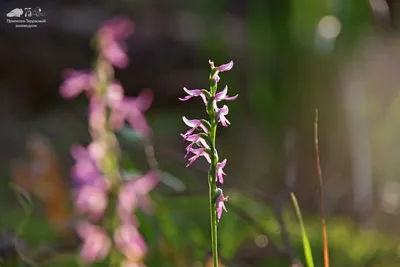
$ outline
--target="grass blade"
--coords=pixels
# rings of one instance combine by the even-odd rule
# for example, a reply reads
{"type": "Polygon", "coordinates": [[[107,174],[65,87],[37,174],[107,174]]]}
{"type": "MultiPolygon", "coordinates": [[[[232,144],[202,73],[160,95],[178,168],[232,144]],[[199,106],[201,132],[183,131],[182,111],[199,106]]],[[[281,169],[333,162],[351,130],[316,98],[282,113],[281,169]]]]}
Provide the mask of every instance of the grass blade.
{"type": "Polygon", "coordinates": [[[305,257],[306,261],[308,267],[314,267],[314,262],[312,254],[312,252],[309,240],[307,235],[302,217],[298,203],[296,198],[294,194],[292,193],[291,192],[291,196],[293,204],[295,208],[296,213],[300,223],[302,239],[304,252],[305,257]]]}

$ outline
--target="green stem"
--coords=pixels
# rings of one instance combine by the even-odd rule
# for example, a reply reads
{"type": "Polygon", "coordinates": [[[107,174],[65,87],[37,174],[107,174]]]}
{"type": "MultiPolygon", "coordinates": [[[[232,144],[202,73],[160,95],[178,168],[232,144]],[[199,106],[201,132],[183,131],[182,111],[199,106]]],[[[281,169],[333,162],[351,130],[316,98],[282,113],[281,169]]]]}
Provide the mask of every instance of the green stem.
{"type": "Polygon", "coordinates": [[[213,190],[211,186],[210,187],[210,207],[211,227],[212,247],[212,251],[214,267],[218,267],[218,254],[217,243],[218,245],[217,238],[217,221],[216,210],[216,206],[213,200],[214,191],[213,190]]]}
{"type": "Polygon", "coordinates": [[[214,267],[218,267],[218,249],[217,222],[217,218],[215,198],[215,193],[217,188],[216,185],[216,170],[218,161],[215,143],[216,135],[217,123],[215,119],[214,111],[212,110],[210,113],[210,121],[211,127],[210,131],[211,145],[211,164],[209,172],[209,192],[210,210],[211,228],[212,250],[213,259],[214,267]]]}

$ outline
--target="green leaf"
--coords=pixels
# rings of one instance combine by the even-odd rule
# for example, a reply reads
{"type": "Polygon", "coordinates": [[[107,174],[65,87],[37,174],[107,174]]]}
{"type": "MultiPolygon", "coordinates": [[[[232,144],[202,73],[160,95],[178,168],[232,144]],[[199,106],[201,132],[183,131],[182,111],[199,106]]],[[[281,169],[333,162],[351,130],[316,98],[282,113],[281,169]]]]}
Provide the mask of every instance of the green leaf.
{"type": "Polygon", "coordinates": [[[294,194],[292,193],[291,192],[291,196],[296,213],[300,223],[303,246],[305,257],[307,264],[308,267],[314,267],[314,262],[312,254],[311,246],[307,235],[302,217],[298,203],[296,198],[294,194]]]}

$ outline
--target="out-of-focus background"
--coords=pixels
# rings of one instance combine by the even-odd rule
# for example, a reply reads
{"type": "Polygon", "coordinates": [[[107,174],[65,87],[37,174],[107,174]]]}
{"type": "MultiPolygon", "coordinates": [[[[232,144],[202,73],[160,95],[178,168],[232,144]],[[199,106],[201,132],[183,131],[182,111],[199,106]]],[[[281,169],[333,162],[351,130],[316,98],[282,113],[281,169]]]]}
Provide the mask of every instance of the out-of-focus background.
{"type": "MultiPolygon", "coordinates": [[[[205,115],[201,101],[180,102],[178,98],[184,95],[182,88],[205,88],[208,82],[209,58],[218,65],[233,60],[235,64],[232,71],[221,74],[221,86],[229,85],[231,95],[238,93],[239,99],[230,103],[230,127],[219,130],[217,142],[220,156],[228,159],[224,189],[229,198],[228,211],[219,224],[221,260],[228,266],[289,266],[296,258],[303,262],[300,229],[287,193],[294,190],[301,207],[317,266],[322,266],[322,244],[319,215],[318,184],[314,146],[314,123],[315,109],[319,109],[319,137],[321,165],[325,188],[325,197],[331,266],[400,266],[399,228],[400,216],[400,38],[399,34],[400,2],[393,0],[330,0],[168,1],[164,0],[64,1],[1,1],[0,6],[0,230],[21,232],[19,236],[35,248],[55,241],[57,234],[48,224],[46,199],[34,199],[34,213],[19,227],[27,216],[9,185],[10,181],[32,177],[37,188],[61,177],[69,185],[69,169],[72,163],[69,153],[71,144],[86,144],[90,141],[87,126],[87,99],[83,96],[68,102],[58,96],[62,70],[69,68],[90,68],[93,56],[89,40],[105,20],[121,15],[129,16],[135,22],[135,34],[127,41],[131,63],[127,69],[115,73],[129,95],[134,96],[144,87],[155,91],[155,102],[147,115],[153,130],[156,155],[161,167],[169,176],[169,186],[161,185],[154,194],[156,206],[155,218],[140,224],[152,247],[147,266],[204,266],[209,252],[209,233],[206,178],[207,164],[200,160],[190,168],[185,168],[184,145],[179,134],[186,130],[181,117],[196,118],[205,115]],[[7,13],[16,8],[35,10],[39,7],[46,22],[38,23],[37,28],[22,28],[7,22],[7,13]],[[60,170],[47,165],[62,163],[60,170]],[[45,144],[37,140],[39,135],[47,139],[45,144]],[[25,167],[36,160],[36,168],[25,167]],[[50,146],[53,153],[46,154],[50,146]]],[[[146,162],[139,146],[128,136],[123,144],[127,154],[134,159],[138,168],[146,171],[146,162]]],[[[44,262],[42,266],[75,266],[75,261],[60,255],[44,262]]]]}

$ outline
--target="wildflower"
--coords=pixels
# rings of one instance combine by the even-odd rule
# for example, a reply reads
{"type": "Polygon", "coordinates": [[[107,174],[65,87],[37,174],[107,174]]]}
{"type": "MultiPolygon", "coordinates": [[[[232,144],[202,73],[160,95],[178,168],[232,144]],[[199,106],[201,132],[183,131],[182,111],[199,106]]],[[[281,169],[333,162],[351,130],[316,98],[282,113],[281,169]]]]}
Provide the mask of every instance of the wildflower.
{"type": "Polygon", "coordinates": [[[201,120],[196,120],[198,119],[193,120],[189,120],[185,117],[182,118],[184,122],[187,126],[192,127],[191,129],[186,132],[183,136],[185,140],[199,127],[206,133],[208,133],[208,129],[203,123],[201,120]]]}
{"type": "Polygon", "coordinates": [[[113,82],[113,83],[109,85],[106,93],[108,105],[112,108],[117,107],[121,104],[124,98],[124,91],[122,85],[118,82],[113,82]]]}
{"type": "MultiPolygon", "coordinates": [[[[201,145],[205,148],[209,149],[210,148],[206,140],[199,134],[193,134],[186,137],[186,140],[192,142],[192,143],[187,146],[186,149],[187,154],[186,152],[185,159],[190,152],[191,152],[192,148],[195,144],[200,145],[201,145]]],[[[181,136],[185,138],[185,136],[181,134],[181,136]]]]}
{"type": "Polygon", "coordinates": [[[146,120],[143,113],[148,110],[153,100],[153,93],[149,90],[143,90],[137,98],[131,97],[126,97],[120,102],[115,104],[112,108],[110,116],[110,123],[112,128],[116,130],[120,129],[123,127],[125,120],[138,132],[144,136],[148,136],[150,129],[146,120]]]}
{"type": "Polygon", "coordinates": [[[74,145],[71,150],[71,154],[75,161],[75,163],[71,170],[72,176],[77,186],[82,186],[88,184],[94,185],[105,190],[109,187],[109,183],[107,181],[101,173],[92,157],[87,149],[81,146],[74,145]]]}
{"type": "Polygon", "coordinates": [[[106,36],[115,40],[124,40],[128,38],[133,33],[134,29],[134,25],[132,21],[126,18],[114,18],[116,19],[109,20],[105,22],[102,26],[99,31],[99,34],[108,35],[106,36]]]}
{"type": "Polygon", "coordinates": [[[187,167],[193,164],[195,160],[197,160],[200,156],[204,156],[209,163],[211,163],[211,159],[210,156],[207,151],[203,148],[191,148],[190,151],[191,152],[195,155],[190,158],[189,159],[189,163],[185,166],[187,167]]]}
{"type": "Polygon", "coordinates": [[[225,64],[215,67],[213,62],[211,61],[209,61],[211,68],[214,69],[214,68],[218,70],[220,72],[225,72],[231,70],[233,67],[233,63],[234,65],[233,61],[231,61],[225,64]]]}
{"type": "Polygon", "coordinates": [[[225,116],[229,113],[229,108],[225,104],[222,108],[218,108],[217,102],[234,100],[239,96],[237,95],[231,97],[227,95],[228,91],[227,85],[221,92],[217,92],[218,83],[220,79],[219,73],[231,70],[233,66],[233,61],[216,67],[213,61],[209,60],[211,71],[209,78],[210,86],[210,90],[199,89],[189,90],[185,87],[184,90],[188,95],[179,100],[186,101],[196,96],[200,96],[202,98],[209,116],[209,121],[196,119],[190,120],[183,116],[184,123],[191,128],[186,133],[180,135],[186,140],[191,142],[186,148],[185,159],[189,153],[195,154],[189,158],[189,162],[186,167],[192,165],[200,156],[204,156],[211,165],[209,171],[209,179],[211,223],[211,229],[213,260],[214,265],[218,267],[217,246],[217,223],[220,219],[223,211],[227,211],[225,205],[228,197],[224,197],[222,190],[216,187],[216,182],[223,183],[225,173],[223,169],[228,161],[225,159],[221,162],[219,162],[217,149],[215,144],[216,140],[216,132],[219,122],[226,128],[230,123],[225,116]],[[194,133],[200,127],[205,133],[194,133]],[[197,144],[196,148],[192,147],[197,144]]]}
{"type": "Polygon", "coordinates": [[[130,222],[132,219],[132,212],[134,208],[139,207],[145,211],[149,213],[151,212],[151,200],[148,195],[149,192],[155,188],[158,183],[157,173],[153,172],[150,172],[145,175],[141,177],[132,179],[125,183],[120,190],[118,198],[118,205],[117,209],[121,221],[130,222]]]}
{"type": "Polygon", "coordinates": [[[97,186],[93,185],[85,185],[80,188],[76,190],[75,197],[75,204],[77,208],[79,213],[83,214],[87,214],[89,218],[93,221],[98,221],[103,215],[106,209],[108,203],[108,199],[107,192],[103,189],[97,186]]]}
{"type": "MultiPolygon", "coordinates": [[[[222,126],[226,127],[231,124],[226,117],[230,111],[227,104],[220,108],[218,107],[217,103],[223,101],[231,101],[237,99],[238,95],[228,96],[228,88],[226,85],[223,90],[217,93],[217,87],[220,80],[219,73],[228,71],[233,68],[233,60],[227,63],[219,66],[215,66],[214,62],[209,60],[211,70],[210,77],[210,90],[198,89],[189,90],[185,87],[183,88],[187,95],[183,98],[178,98],[182,101],[186,101],[194,97],[200,96],[202,98],[209,116],[209,121],[196,119],[190,120],[183,116],[184,123],[191,128],[186,133],[180,135],[187,141],[191,142],[186,148],[185,158],[191,153],[195,154],[189,158],[189,163],[185,166],[187,167],[193,164],[199,157],[204,156],[209,163],[217,164],[214,166],[210,166],[216,171],[209,180],[214,181],[210,185],[210,190],[214,192],[216,189],[216,182],[224,183],[224,177],[226,174],[223,169],[228,161],[225,158],[222,162],[218,162],[218,153],[215,146],[215,133],[217,128],[217,124],[221,123],[222,126]],[[199,128],[203,129],[204,133],[193,133],[199,128]]],[[[228,198],[219,195],[217,207],[218,219],[222,216],[222,210],[226,210],[224,203],[228,198]]]]}
{"type": "Polygon", "coordinates": [[[226,127],[231,124],[230,123],[225,116],[229,113],[229,109],[227,105],[224,105],[222,108],[218,109],[218,123],[219,121],[222,125],[222,126],[226,127]]]}
{"type": "Polygon", "coordinates": [[[231,70],[233,67],[233,61],[231,61],[228,63],[215,67],[213,61],[209,60],[209,62],[213,75],[212,77],[215,81],[217,83],[220,81],[219,72],[225,72],[231,70]]]}
{"type": "Polygon", "coordinates": [[[60,93],[63,97],[68,99],[73,98],[77,96],[81,93],[85,91],[91,90],[93,87],[94,79],[92,73],[88,71],[81,71],[69,70],[64,73],[64,81],[61,86],[60,89],[60,93]]]}
{"type": "Polygon", "coordinates": [[[73,176],[78,180],[84,180],[82,181],[90,180],[92,180],[87,178],[91,176],[95,173],[98,174],[99,170],[97,168],[95,163],[91,157],[89,151],[82,146],[74,145],[71,150],[71,155],[75,161],[75,164],[72,169],[73,176]]]}
{"type": "Polygon", "coordinates": [[[92,159],[97,163],[98,163],[103,159],[106,154],[107,150],[107,143],[101,140],[98,140],[93,142],[88,146],[88,151],[92,159]]]}
{"type": "Polygon", "coordinates": [[[95,226],[86,222],[77,224],[77,232],[80,237],[83,241],[83,244],[81,249],[80,254],[82,258],[86,264],[90,264],[96,261],[102,261],[106,258],[109,253],[111,249],[111,241],[104,230],[100,226],[95,226]]]}
{"type": "MultiPolygon", "coordinates": [[[[126,256],[122,263],[122,267],[144,267],[142,259],[147,251],[146,243],[137,228],[137,222],[133,212],[135,208],[140,208],[147,212],[151,211],[152,203],[148,193],[157,186],[158,181],[156,173],[150,172],[140,177],[123,183],[121,178],[118,164],[119,156],[119,149],[115,135],[112,131],[121,129],[126,121],[140,134],[146,137],[150,134],[150,128],[143,113],[148,110],[153,100],[153,93],[149,90],[142,91],[138,97],[125,97],[122,85],[118,81],[113,81],[114,73],[114,67],[125,68],[130,61],[127,55],[125,41],[133,31],[133,23],[125,19],[107,21],[100,29],[97,34],[99,58],[96,62],[96,67],[92,72],[76,71],[68,72],[65,80],[60,89],[61,95],[67,98],[72,98],[85,91],[90,101],[89,112],[89,127],[93,142],[86,148],[79,146],[74,146],[70,152],[76,162],[72,168],[72,175],[77,186],[73,192],[74,203],[79,213],[84,213],[91,222],[98,221],[104,216],[108,203],[108,197],[113,198],[112,203],[116,200],[116,207],[110,207],[108,214],[115,211],[119,224],[107,230],[113,231],[115,246],[126,256]],[[110,195],[111,181],[113,186],[112,194],[110,195]],[[118,191],[118,195],[114,194],[114,189],[118,191]]],[[[104,260],[110,252],[112,243],[102,226],[96,226],[84,221],[77,226],[77,231],[83,242],[80,255],[87,264],[104,260]]],[[[101,220],[101,225],[109,221],[101,220]]]]}
{"type": "Polygon", "coordinates": [[[200,96],[205,104],[207,103],[207,100],[206,96],[203,92],[204,89],[200,89],[188,90],[185,86],[183,89],[188,95],[183,98],[179,98],[179,100],[184,101],[186,101],[194,97],[200,96]]]}
{"type": "Polygon", "coordinates": [[[222,160],[224,161],[218,163],[217,165],[216,172],[216,176],[220,184],[223,184],[224,180],[223,182],[223,176],[227,174],[223,171],[223,169],[225,166],[227,162],[227,159],[222,160]]]}
{"type": "Polygon", "coordinates": [[[222,216],[222,212],[224,211],[227,212],[224,202],[226,202],[228,199],[228,197],[224,197],[223,193],[221,192],[222,193],[218,196],[216,205],[217,207],[217,217],[219,221],[222,216]]]}
{"type": "Polygon", "coordinates": [[[107,61],[111,62],[115,67],[120,68],[126,68],[129,63],[129,58],[126,53],[126,45],[122,42],[129,37],[129,36],[133,31],[134,26],[132,22],[128,20],[112,20],[105,23],[103,27],[98,31],[98,37],[100,45],[100,49],[101,53],[107,61]]]}
{"type": "MultiPolygon", "coordinates": [[[[216,103],[217,102],[225,100],[225,101],[229,101],[237,99],[238,95],[238,94],[234,96],[230,97],[227,96],[228,88],[226,85],[225,88],[220,92],[216,93],[215,97],[216,102],[215,102],[214,101],[215,105],[216,108],[216,103]]],[[[217,111],[217,108],[216,109],[217,111]]]]}
{"type": "Polygon", "coordinates": [[[116,230],[114,234],[114,238],[116,246],[124,255],[128,261],[137,262],[141,261],[147,251],[147,247],[145,241],[135,226],[131,224],[123,224],[116,230]]]}

